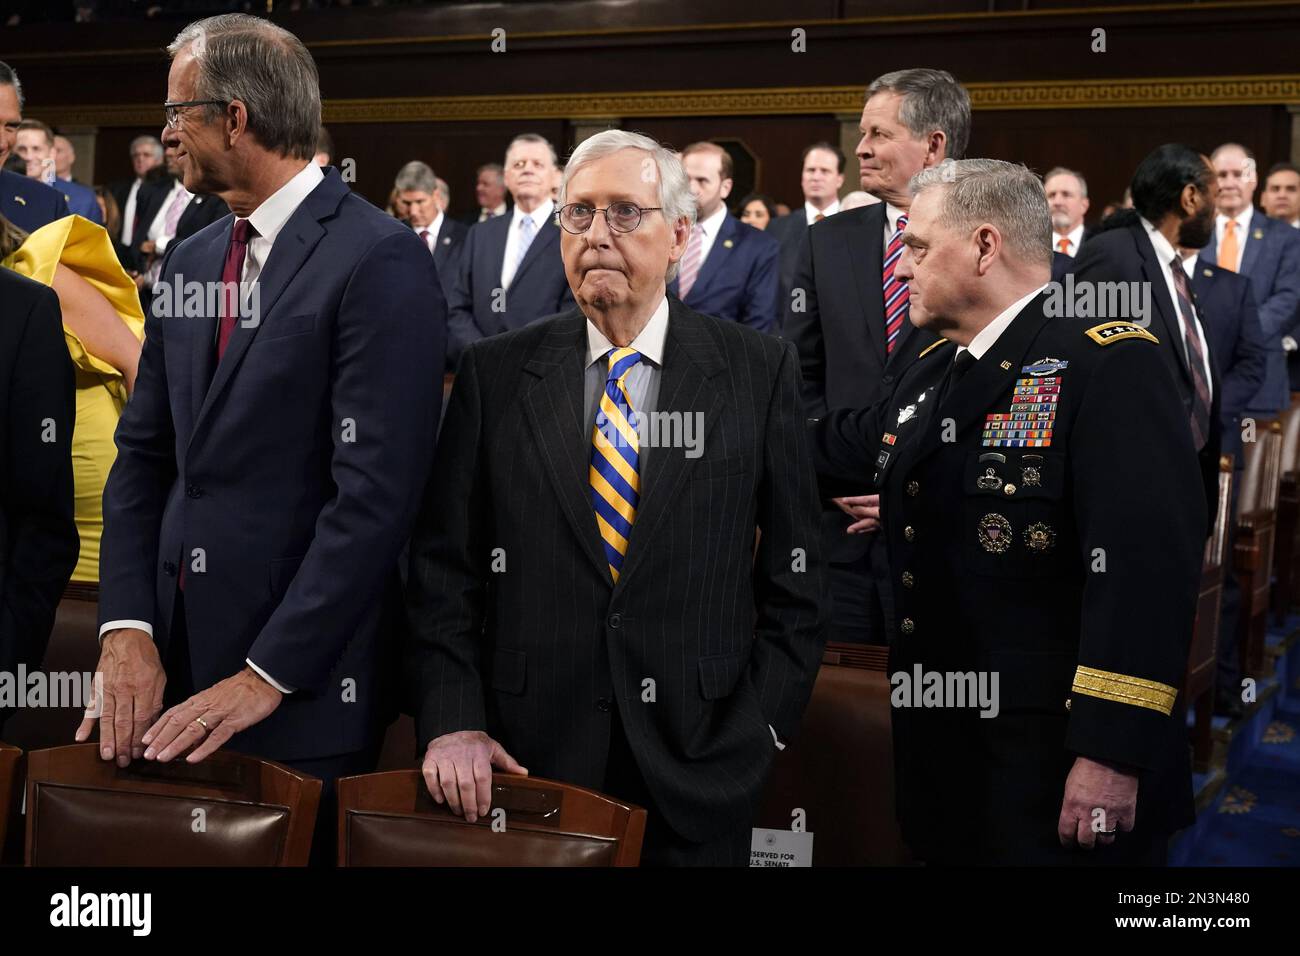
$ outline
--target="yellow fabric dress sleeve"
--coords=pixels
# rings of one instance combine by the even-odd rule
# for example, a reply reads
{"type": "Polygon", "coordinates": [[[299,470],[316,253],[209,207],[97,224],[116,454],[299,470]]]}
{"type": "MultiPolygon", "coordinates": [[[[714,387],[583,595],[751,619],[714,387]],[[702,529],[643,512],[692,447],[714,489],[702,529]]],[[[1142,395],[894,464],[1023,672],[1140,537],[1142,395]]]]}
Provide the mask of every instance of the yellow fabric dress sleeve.
{"type": "MultiPolygon", "coordinates": [[[[0,264],[48,286],[52,286],[57,266],[63,264],[100,291],[137,338],[143,341],[144,317],[137,288],[118,260],[107,231],[102,227],[78,215],[70,215],[50,223],[31,233],[21,247],[0,264]]],[[[99,375],[120,406],[126,403],[125,382],[120,372],[110,364],[90,354],[76,334],[64,324],[64,333],[71,358],[78,369],[99,375]]]]}

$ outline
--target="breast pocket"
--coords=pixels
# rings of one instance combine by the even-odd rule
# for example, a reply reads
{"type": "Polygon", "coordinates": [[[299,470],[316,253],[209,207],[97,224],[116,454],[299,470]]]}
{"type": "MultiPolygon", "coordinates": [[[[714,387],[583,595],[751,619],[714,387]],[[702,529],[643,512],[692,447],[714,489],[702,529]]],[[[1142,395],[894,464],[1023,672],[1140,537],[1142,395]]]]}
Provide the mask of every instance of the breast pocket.
{"type": "Polygon", "coordinates": [[[994,576],[1038,577],[1058,574],[1072,556],[1072,533],[1067,506],[1068,480],[1065,455],[1040,448],[992,450],[984,447],[969,456],[963,481],[964,499],[964,550],[970,567],[978,573],[994,576]]]}
{"type": "Polygon", "coordinates": [[[315,330],[316,314],[298,314],[296,315],[276,315],[265,319],[264,327],[259,329],[252,343],[255,345],[309,333],[315,330]]]}

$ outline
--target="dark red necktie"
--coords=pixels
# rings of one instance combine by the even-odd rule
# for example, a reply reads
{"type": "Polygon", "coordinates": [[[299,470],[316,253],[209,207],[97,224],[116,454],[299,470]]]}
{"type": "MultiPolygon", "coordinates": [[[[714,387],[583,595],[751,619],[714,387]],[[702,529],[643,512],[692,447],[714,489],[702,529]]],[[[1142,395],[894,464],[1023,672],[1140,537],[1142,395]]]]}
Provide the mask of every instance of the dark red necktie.
{"type": "Polygon", "coordinates": [[[1197,328],[1197,320],[1191,299],[1187,277],[1180,259],[1176,256],[1170,266],[1177,295],[1177,307],[1183,320],[1184,346],[1189,373],[1193,386],[1192,404],[1190,412],[1190,423],[1197,452],[1203,449],[1208,439],[1211,402],[1210,388],[1205,373],[1205,358],[1197,328]]]}
{"type": "Polygon", "coordinates": [[[218,363],[223,357],[240,312],[240,285],[249,239],[257,234],[247,219],[236,219],[232,231],[231,239],[227,252],[222,274],[223,291],[221,299],[222,304],[217,347],[218,363]]]}

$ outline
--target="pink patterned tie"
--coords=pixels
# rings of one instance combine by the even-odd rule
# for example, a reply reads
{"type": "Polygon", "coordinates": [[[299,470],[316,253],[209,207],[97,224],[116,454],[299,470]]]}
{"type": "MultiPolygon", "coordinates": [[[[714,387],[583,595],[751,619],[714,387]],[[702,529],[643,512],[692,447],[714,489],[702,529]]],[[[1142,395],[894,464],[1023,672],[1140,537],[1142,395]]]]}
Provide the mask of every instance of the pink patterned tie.
{"type": "Polygon", "coordinates": [[[702,262],[703,226],[697,223],[693,228],[687,247],[682,260],[679,275],[679,298],[684,301],[688,296],[691,289],[698,276],[702,262]]]}
{"type": "Polygon", "coordinates": [[[895,267],[903,249],[902,236],[907,224],[907,215],[900,215],[897,228],[888,246],[882,272],[884,309],[886,320],[887,354],[891,353],[908,313],[909,292],[907,282],[895,277],[895,267]]]}
{"type": "Polygon", "coordinates": [[[175,236],[179,220],[187,203],[188,193],[181,187],[169,207],[165,217],[164,228],[164,233],[169,239],[175,236]]]}

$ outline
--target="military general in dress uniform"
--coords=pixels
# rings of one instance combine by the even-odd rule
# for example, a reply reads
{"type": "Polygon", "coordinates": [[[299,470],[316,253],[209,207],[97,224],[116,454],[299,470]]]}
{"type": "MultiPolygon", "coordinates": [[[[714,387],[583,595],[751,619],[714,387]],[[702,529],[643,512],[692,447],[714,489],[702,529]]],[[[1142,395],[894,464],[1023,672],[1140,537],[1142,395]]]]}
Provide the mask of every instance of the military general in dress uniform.
{"type": "Polygon", "coordinates": [[[905,838],[918,858],[935,863],[1163,863],[1169,835],[1194,820],[1181,684],[1193,625],[1207,512],[1190,424],[1154,337],[1138,316],[1061,316],[1060,288],[1050,285],[1050,219],[1040,183],[1024,167],[983,159],[947,162],[912,178],[913,205],[898,273],[911,283],[911,322],[942,334],[902,375],[892,400],[861,411],[836,411],[810,425],[823,494],[861,493],[871,480],[878,489],[898,611],[890,665],[898,811],[905,838]]]}

